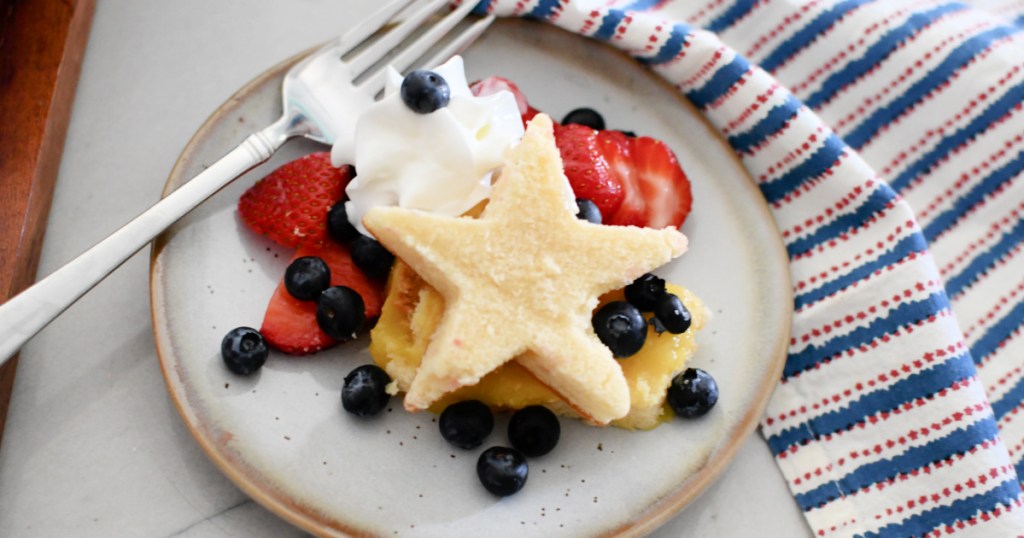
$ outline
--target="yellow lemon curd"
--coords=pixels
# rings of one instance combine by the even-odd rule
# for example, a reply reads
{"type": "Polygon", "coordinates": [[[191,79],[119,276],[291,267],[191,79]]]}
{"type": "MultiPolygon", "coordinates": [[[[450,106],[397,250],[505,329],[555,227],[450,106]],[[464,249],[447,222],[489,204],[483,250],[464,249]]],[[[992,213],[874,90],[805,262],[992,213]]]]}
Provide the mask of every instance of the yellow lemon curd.
{"type": "MultiPolygon", "coordinates": [[[[387,293],[380,318],[371,333],[370,352],[374,359],[394,380],[393,391],[406,391],[416,373],[424,353],[444,312],[444,298],[401,260],[397,260],[389,279],[387,293]]],[[[692,315],[691,328],[683,334],[657,333],[649,326],[645,345],[637,354],[619,361],[630,390],[631,409],[628,415],[611,423],[615,426],[628,429],[652,429],[673,415],[665,402],[666,392],[674,375],[684,369],[686,363],[696,350],[695,333],[703,328],[708,314],[701,301],[686,288],[667,283],[667,290],[680,298],[692,315]]],[[[484,377],[476,385],[463,387],[447,395],[432,407],[432,411],[439,412],[452,402],[476,399],[497,410],[518,409],[532,405],[543,405],[564,416],[578,416],[555,394],[513,359],[484,377]]],[[[625,299],[620,289],[601,297],[600,305],[625,299]]]]}

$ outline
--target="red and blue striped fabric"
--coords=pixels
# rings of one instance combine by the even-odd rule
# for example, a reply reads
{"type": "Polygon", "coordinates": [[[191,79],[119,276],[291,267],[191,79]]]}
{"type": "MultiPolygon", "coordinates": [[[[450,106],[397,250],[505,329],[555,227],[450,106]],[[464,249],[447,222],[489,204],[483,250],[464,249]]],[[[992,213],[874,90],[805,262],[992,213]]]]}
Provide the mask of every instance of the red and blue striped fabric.
{"type": "Polygon", "coordinates": [[[761,429],[813,531],[820,536],[1007,536],[1024,534],[1021,482],[1024,461],[1024,165],[1024,0],[958,2],[927,0],[483,0],[477,10],[501,15],[534,17],[621,48],[675,84],[721,132],[741,158],[770,205],[790,255],[796,310],[788,362],[761,429]]]}

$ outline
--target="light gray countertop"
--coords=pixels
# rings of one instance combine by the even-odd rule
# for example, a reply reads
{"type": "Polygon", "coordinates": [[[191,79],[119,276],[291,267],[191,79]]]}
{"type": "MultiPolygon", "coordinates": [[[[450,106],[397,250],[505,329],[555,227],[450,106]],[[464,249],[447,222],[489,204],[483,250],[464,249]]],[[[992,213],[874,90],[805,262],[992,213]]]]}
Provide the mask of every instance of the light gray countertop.
{"type": "MultiPolygon", "coordinates": [[[[247,498],[206,458],[171,404],[155,355],[149,309],[148,248],[133,258],[30,342],[22,352],[0,456],[0,536],[287,536],[304,534],[247,498]]],[[[308,0],[285,2],[270,0],[178,0],[174,2],[107,0],[99,2],[86,54],[40,263],[40,275],[48,274],[157,201],[178,154],[205,118],[242,85],[275,63],[344,31],[378,3],[374,0],[308,0]]],[[[755,435],[746,442],[735,461],[715,485],[655,535],[659,536],[797,536],[810,534],[763,440],[755,435]]]]}

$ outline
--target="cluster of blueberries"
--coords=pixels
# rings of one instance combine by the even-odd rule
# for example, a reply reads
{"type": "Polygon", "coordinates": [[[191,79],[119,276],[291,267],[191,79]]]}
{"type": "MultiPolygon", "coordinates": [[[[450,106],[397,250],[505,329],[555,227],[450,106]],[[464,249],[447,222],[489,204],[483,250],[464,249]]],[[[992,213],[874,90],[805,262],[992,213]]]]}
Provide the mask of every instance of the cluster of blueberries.
{"type": "Polygon", "coordinates": [[[612,352],[616,358],[628,358],[640,351],[646,341],[647,333],[647,322],[641,312],[654,312],[651,323],[659,333],[667,331],[673,334],[682,334],[689,329],[692,319],[691,314],[676,295],[667,292],[664,279],[648,273],[639,278],[624,288],[626,301],[610,302],[598,310],[593,317],[592,324],[597,336],[612,352]]]}
{"type": "MultiPolygon", "coordinates": [[[[527,457],[538,457],[547,454],[557,445],[560,435],[560,424],[554,413],[543,406],[529,406],[515,412],[509,420],[507,435],[511,447],[495,446],[486,449],[478,458],[476,470],[482,485],[491,493],[501,496],[511,495],[522,488],[528,477],[527,457]]],[[[476,399],[452,404],[446,408],[439,419],[439,426],[442,437],[455,446],[465,449],[478,448],[493,430],[494,420],[490,408],[476,399]]]]}
{"type": "MultiPolygon", "coordinates": [[[[624,289],[626,301],[610,302],[598,310],[592,318],[593,327],[597,336],[612,352],[616,358],[626,358],[639,352],[645,343],[648,334],[647,323],[642,312],[653,312],[650,323],[658,334],[665,332],[681,334],[689,330],[692,322],[691,313],[676,295],[667,292],[664,279],[648,273],[641,276],[624,289]]],[[[715,379],[703,369],[689,368],[674,377],[667,394],[667,401],[675,413],[681,417],[692,418],[704,415],[717,403],[719,392],[715,379]]]]}
{"type": "MultiPolygon", "coordinates": [[[[553,412],[542,406],[529,406],[515,412],[510,419],[508,427],[508,440],[512,447],[496,446],[488,448],[479,456],[476,469],[480,481],[487,490],[498,496],[506,496],[518,492],[526,482],[528,474],[527,457],[537,457],[547,454],[557,445],[560,435],[560,423],[553,412]]],[[[442,413],[438,422],[441,436],[454,446],[468,450],[478,448],[494,430],[494,417],[489,407],[478,400],[468,400],[449,405],[442,413]]],[[[357,368],[346,377],[341,396],[343,408],[356,416],[369,417],[379,414],[386,406],[390,398],[385,389],[392,379],[377,365],[364,365],[357,368]]]]}
{"type": "MultiPolygon", "coordinates": [[[[360,294],[347,286],[330,286],[331,276],[330,268],[324,260],[314,255],[294,259],[285,270],[284,285],[290,295],[300,301],[317,301],[316,319],[319,327],[329,336],[340,341],[352,340],[365,324],[365,304],[360,294]]],[[[369,277],[379,279],[386,278],[395,260],[394,255],[373,238],[362,234],[349,222],[343,200],[330,207],[327,220],[328,232],[332,239],[342,244],[349,244],[353,263],[369,277]]],[[[222,356],[227,367],[233,372],[240,375],[248,375],[256,371],[265,363],[269,350],[261,332],[249,327],[239,327],[230,331],[222,340],[222,356]]]]}

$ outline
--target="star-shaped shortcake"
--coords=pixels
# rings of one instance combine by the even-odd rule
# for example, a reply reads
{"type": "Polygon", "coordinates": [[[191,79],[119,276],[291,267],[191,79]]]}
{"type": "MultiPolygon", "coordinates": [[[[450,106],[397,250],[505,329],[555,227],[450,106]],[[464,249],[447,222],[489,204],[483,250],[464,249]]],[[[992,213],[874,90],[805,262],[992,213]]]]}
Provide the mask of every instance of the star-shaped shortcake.
{"type": "Polygon", "coordinates": [[[512,149],[481,218],[454,218],[394,207],[372,208],[362,221],[378,240],[415,270],[445,298],[446,309],[404,400],[408,410],[421,410],[457,388],[477,383],[483,376],[514,358],[582,415],[593,423],[604,424],[629,413],[630,395],[620,366],[594,333],[590,318],[601,294],[623,286],[686,251],[687,239],[679,230],[597,225],[576,218],[575,202],[554,141],[551,119],[541,114],[532,120],[521,142],[512,149]]]}

